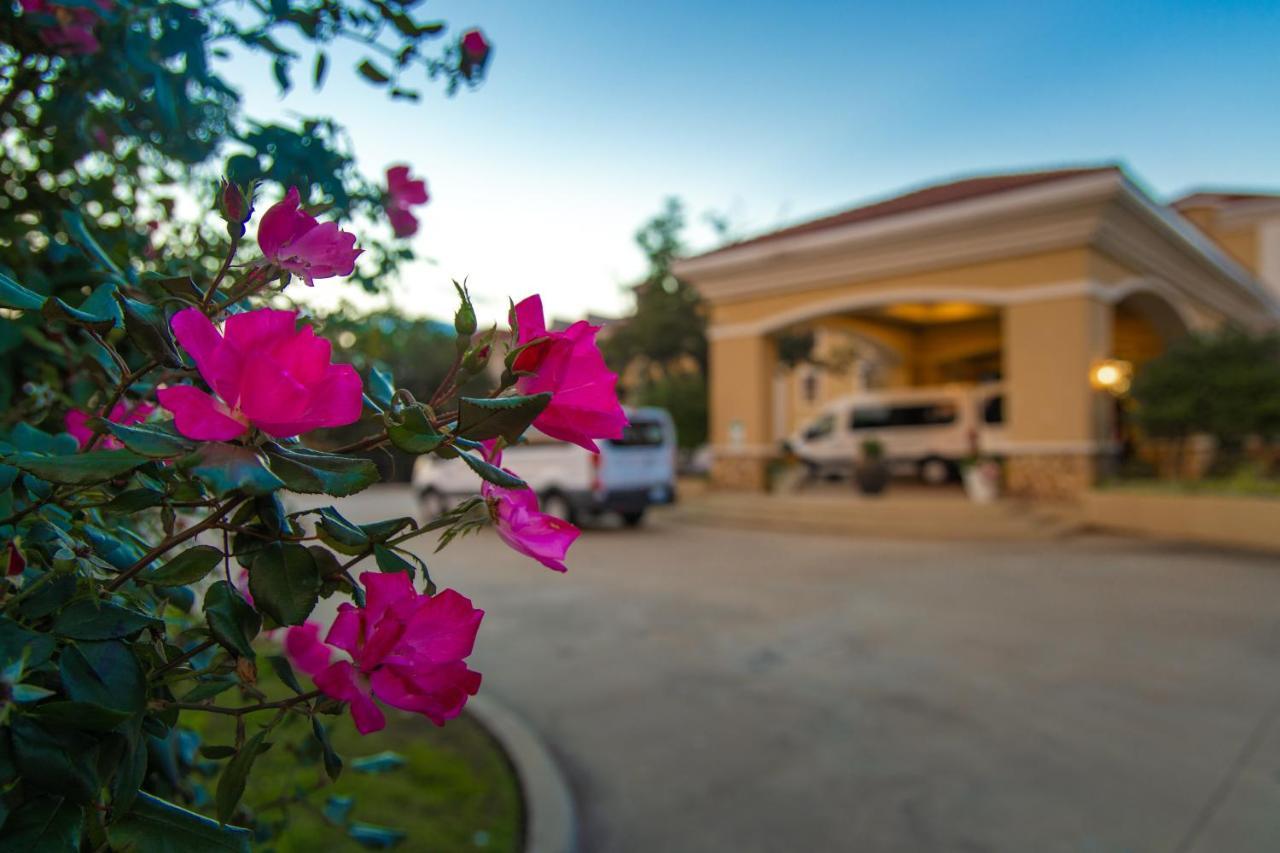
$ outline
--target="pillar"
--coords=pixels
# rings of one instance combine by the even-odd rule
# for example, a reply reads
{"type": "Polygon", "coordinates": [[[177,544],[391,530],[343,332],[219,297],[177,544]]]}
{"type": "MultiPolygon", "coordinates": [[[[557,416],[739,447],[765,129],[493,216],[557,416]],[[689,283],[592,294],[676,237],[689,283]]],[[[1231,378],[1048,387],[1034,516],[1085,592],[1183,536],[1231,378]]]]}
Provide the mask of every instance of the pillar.
{"type": "Polygon", "coordinates": [[[1070,499],[1091,487],[1096,479],[1101,454],[1107,451],[1111,434],[1112,410],[1108,396],[1090,387],[1090,373],[1097,360],[1108,357],[1111,346],[1112,306],[1091,296],[1083,295],[1010,305],[1003,309],[1003,369],[1006,386],[1006,481],[1010,493],[1024,497],[1070,499]]]}
{"type": "Polygon", "coordinates": [[[776,359],[775,344],[769,336],[753,336],[713,337],[709,343],[710,415],[711,442],[713,447],[712,482],[719,487],[742,490],[764,490],[767,486],[766,468],[777,452],[773,423],[773,389],[776,359]]]}

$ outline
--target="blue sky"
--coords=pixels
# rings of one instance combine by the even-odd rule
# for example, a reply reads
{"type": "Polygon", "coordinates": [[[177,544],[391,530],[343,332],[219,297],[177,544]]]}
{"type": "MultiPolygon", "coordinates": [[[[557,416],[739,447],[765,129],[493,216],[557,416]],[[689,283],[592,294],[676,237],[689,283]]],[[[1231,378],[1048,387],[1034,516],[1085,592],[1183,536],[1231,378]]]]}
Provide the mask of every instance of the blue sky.
{"type": "Polygon", "coordinates": [[[707,209],[728,214],[738,233],[748,234],[941,178],[973,172],[1121,160],[1154,192],[1165,197],[1203,184],[1280,189],[1280,3],[1077,2],[1051,3],[644,2],[489,0],[478,2],[427,0],[417,11],[449,21],[458,30],[479,24],[496,45],[488,82],[449,100],[437,91],[417,105],[391,104],[361,85],[349,70],[357,54],[336,57],[328,87],[317,97],[306,88],[279,100],[265,65],[239,64],[230,76],[244,88],[250,114],[271,117],[293,112],[334,115],[349,126],[363,167],[373,175],[402,160],[427,177],[432,197],[415,245],[436,263],[412,267],[395,289],[395,303],[414,314],[449,314],[449,277],[468,276],[482,306],[499,312],[507,297],[539,291],[557,316],[626,310],[625,289],[645,268],[631,234],[672,193],[685,199],[696,223],[688,235],[697,247],[713,239],[699,219],[707,209]]]}

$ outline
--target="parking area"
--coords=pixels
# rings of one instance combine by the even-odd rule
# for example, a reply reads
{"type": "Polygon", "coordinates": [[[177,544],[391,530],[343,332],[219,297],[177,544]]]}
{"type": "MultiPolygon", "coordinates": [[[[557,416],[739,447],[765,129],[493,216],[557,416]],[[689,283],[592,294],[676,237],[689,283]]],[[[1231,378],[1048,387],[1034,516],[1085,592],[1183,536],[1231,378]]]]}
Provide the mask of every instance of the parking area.
{"type": "MultiPolygon", "coordinates": [[[[484,674],[484,689],[518,709],[549,740],[579,798],[587,851],[1174,851],[1272,851],[1280,848],[1280,737],[1272,726],[1280,694],[1280,570],[1274,558],[1109,537],[1078,537],[1052,542],[913,542],[696,527],[659,512],[641,530],[592,529],[576,544],[564,577],[511,553],[488,532],[431,555],[432,542],[419,545],[439,585],[456,587],[487,611],[473,665],[484,674]]],[[[342,510],[358,521],[413,511],[408,490],[386,488],[344,502],[342,510]]]]}

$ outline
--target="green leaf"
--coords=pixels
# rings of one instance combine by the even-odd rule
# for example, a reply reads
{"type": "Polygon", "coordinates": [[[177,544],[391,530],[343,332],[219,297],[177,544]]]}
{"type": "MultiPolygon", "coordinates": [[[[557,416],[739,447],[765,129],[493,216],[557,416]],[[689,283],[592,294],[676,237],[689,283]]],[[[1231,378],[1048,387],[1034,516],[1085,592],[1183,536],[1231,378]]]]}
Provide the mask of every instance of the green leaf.
{"type": "Polygon", "coordinates": [[[57,701],[44,703],[35,707],[32,712],[35,718],[55,726],[79,729],[88,731],[107,732],[115,729],[132,715],[128,712],[108,708],[98,705],[76,701],[57,701]]]}
{"type": "Polygon", "coordinates": [[[201,445],[197,450],[179,462],[179,466],[186,468],[210,486],[217,494],[222,495],[238,490],[250,495],[265,494],[284,487],[284,483],[267,466],[265,458],[252,448],[224,443],[209,442],[201,445]]]}
{"type": "Polygon", "coordinates": [[[201,702],[215,697],[229,689],[239,684],[238,680],[229,678],[212,678],[198,682],[197,686],[181,697],[183,702],[201,702]]]}
{"type": "Polygon", "coordinates": [[[366,59],[361,62],[357,68],[359,73],[372,83],[379,85],[383,85],[390,81],[390,77],[385,72],[370,60],[366,59]]]}
{"type": "Polygon", "coordinates": [[[54,634],[77,640],[103,640],[116,639],[135,635],[147,627],[160,628],[164,625],[161,620],[141,612],[106,601],[90,600],[81,600],[72,603],[62,610],[55,619],[52,630],[54,634]]]}
{"type": "Polygon", "coordinates": [[[389,547],[377,544],[374,548],[374,557],[381,572],[406,572],[411,578],[415,576],[415,567],[389,547]]]}
{"type": "Polygon", "coordinates": [[[343,761],[333,748],[326,727],[316,718],[312,716],[312,724],[313,732],[322,749],[323,761],[326,773],[331,781],[337,781],[343,769],[343,761]]]}
{"type": "Polygon", "coordinates": [[[102,421],[102,425],[131,451],[144,456],[156,458],[172,458],[192,450],[194,443],[158,425],[126,425],[109,421],[102,421]]]}
{"type": "MultiPolygon", "coordinates": [[[[86,803],[94,800],[99,784],[96,770],[98,751],[97,739],[66,728],[50,728],[26,716],[13,716],[9,722],[15,760],[19,771],[25,782],[43,790],[63,795],[78,803],[86,803]]],[[[5,831],[7,840],[9,828],[6,824],[5,831]]]]}
{"type": "Polygon", "coordinates": [[[266,449],[269,467],[289,490],[307,494],[325,494],[337,497],[350,496],[379,481],[378,468],[372,461],[358,457],[337,455],[304,448],[271,444],[266,449]]]}
{"type": "Polygon", "coordinates": [[[199,545],[187,549],[163,565],[142,575],[138,580],[158,586],[183,586],[197,582],[207,576],[223,559],[223,554],[219,549],[208,545],[199,545]]]}
{"type": "Polygon", "coordinates": [[[370,541],[381,543],[408,527],[417,527],[416,520],[410,517],[400,517],[361,525],[361,529],[370,541]]]}
{"type": "MultiPolygon", "coordinates": [[[[6,667],[25,658],[24,670],[34,669],[50,659],[54,650],[54,640],[49,634],[34,632],[22,627],[16,622],[4,616],[0,616],[0,667],[6,667]]],[[[74,579],[68,575],[72,583],[74,588],[74,579]]]]}
{"type": "Polygon", "coordinates": [[[168,319],[160,307],[122,296],[120,300],[126,332],[129,339],[144,353],[163,365],[171,367],[180,367],[182,363],[173,340],[168,319]]]}
{"type": "Polygon", "coordinates": [[[113,513],[132,514],[144,509],[152,508],[163,504],[165,499],[164,493],[144,488],[129,490],[118,495],[109,502],[101,507],[102,510],[113,513]]]}
{"type": "Polygon", "coordinates": [[[72,307],[59,298],[51,297],[44,304],[41,310],[42,316],[49,320],[69,323],[86,327],[102,334],[123,323],[123,313],[115,297],[117,291],[115,283],[106,283],[95,289],[77,309],[72,307]]]}
{"type": "Polygon", "coordinates": [[[317,524],[317,533],[325,543],[341,553],[351,556],[364,552],[370,543],[368,536],[362,528],[346,519],[331,506],[319,510],[320,519],[317,524]]]}
{"type": "Polygon", "coordinates": [[[111,803],[114,813],[118,816],[127,812],[136,800],[148,769],[149,760],[147,738],[143,735],[139,726],[124,737],[124,747],[122,759],[111,781],[111,803]]]}
{"type": "Polygon", "coordinates": [[[32,853],[41,853],[45,851],[78,851],[81,845],[82,808],[63,797],[36,797],[25,800],[3,823],[4,849],[32,853]]]}
{"type": "Polygon", "coordinates": [[[305,621],[314,608],[319,597],[322,580],[312,554],[303,546],[287,543],[272,543],[255,555],[249,574],[249,585],[256,607],[282,625],[298,625],[305,621]]]}
{"type": "Polygon", "coordinates": [[[108,837],[113,849],[127,850],[131,853],[250,853],[252,835],[249,830],[234,826],[220,826],[217,822],[142,791],[128,813],[117,818],[108,828],[108,837]]]}
{"type": "Polygon", "coordinates": [[[550,391],[532,395],[491,398],[460,397],[457,433],[473,440],[484,440],[503,437],[510,443],[516,442],[537,416],[545,410],[552,397],[550,391]]]}
{"type": "Polygon", "coordinates": [[[431,424],[423,407],[416,406],[405,409],[400,415],[401,419],[398,423],[389,415],[385,417],[389,439],[394,446],[409,453],[420,454],[432,451],[445,442],[447,436],[438,432],[431,424]]]}
{"type": "Polygon", "coordinates": [[[323,86],[328,70],[328,58],[326,53],[322,51],[317,54],[313,72],[313,82],[314,88],[318,90],[323,86]]]}
{"type": "Polygon", "coordinates": [[[254,658],[254,653],[251,642],[261,629],[261,617],[227,581],[217,581],[206,591],[203,608],[210,631],[216,641],[236,656],[254,658]]]}
{"type": "Polygon", "coordinates": [[[39,454],[68,455],[76,453],[80,449],[76,439],[67,433],[49,434],[24,422],[19,422],[9,431],[8,440],[17,450],[34,452],[39,454]]]}
{"type": "Polygon", "coordinates": [[[152,460],[128,450],[97,450],[71,455],[55,457],[31,453],[15,453],[4,456],[4,462],[51,483],[67,485],[84,485],[107,481],[126,473],[152,460]]]}
{"type": "Polygon", "coordinates": [[[39,310],[43,305],[46,298],[24,287],[0,272],[0,307],[26,311],[39,310]]]}
{"type": "Polygon", "coordinates": [[[300,695],[304,692],[294,673],[293,669],[287,658],[281,655],[272,655],[267,657],[268,662],[279,679],[295,693],[300,695]]]}
{"type": "Polygon", "coordinates": [[[128,646],[119,642],[86,642],[65,648],[61,654],[60,673],[65,690],[71,700],[126,713],[137,713],[144,709],[146,701],[145,675],[136,657],[128,646]]]}
{"type": "Polygon", "coordinates": [[[459,453],[459,457],[474,471],[483,479],[500,487],[510,489],[518,489],[527,488],[527,484],[522,480],[509,472],[479,458],[467,453],[459,453]]]}
{"type": "Polygon", "coordinates": [[[396,390],[394,378],[390,370],[383,365],[375,365],[370,371],[366,389],[370,397],[380,406],[384,409],[390,408],[396,390]]]}
{"type": "Polygon", "coordinates": [[[82,215],[77,211],[65,210],[62,216],[63,222],[73,240],[103,267],[109,271],[118,275],[122,275],[122,270],[106,253],[98,243],[86,226],[82,215]]]}
{"type": "Polygon", "coordinates": [[[225,825],[227,821],[234,813],[243,795],[249,773],[268,732],[263,730],[249,738],[234,757],[228,761],[220,776],[215,795],[216,811],[219,823],[225,825]]]}

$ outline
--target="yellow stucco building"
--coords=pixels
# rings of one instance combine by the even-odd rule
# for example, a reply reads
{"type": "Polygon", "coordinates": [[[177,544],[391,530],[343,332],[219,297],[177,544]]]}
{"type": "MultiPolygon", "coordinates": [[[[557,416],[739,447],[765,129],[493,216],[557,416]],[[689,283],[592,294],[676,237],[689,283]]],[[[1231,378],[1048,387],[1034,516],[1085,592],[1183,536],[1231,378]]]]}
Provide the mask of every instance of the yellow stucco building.
{"type": "Polygon", "coordinates": [[[1280,323],[1280,197],[1202,192],[1166,206],[1152,199],[1117,166],[982,176],[936,185],[735,243],[679,262],[674,272],[698,288],[709,309],[712,476],[718,486],[763,489],[766,465],[778,452],[780,439],[829,399],[866,387],[918,386],[999,378],[1005,386],[1006,478],[1010,492],[1039,497],[1069,496],[1091,486],[1114,434],[1112,401],[1090,385],[1091,372],[1100,361],[1116,358],[1140,364],[1182,333],[1233,323],[1256,331],[1280,323]],[[819,359],[838,368],[783,370],[777,356],[779,341],[799,331],[813,335],[819,359]]]}

